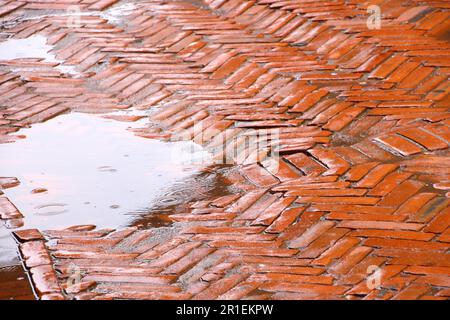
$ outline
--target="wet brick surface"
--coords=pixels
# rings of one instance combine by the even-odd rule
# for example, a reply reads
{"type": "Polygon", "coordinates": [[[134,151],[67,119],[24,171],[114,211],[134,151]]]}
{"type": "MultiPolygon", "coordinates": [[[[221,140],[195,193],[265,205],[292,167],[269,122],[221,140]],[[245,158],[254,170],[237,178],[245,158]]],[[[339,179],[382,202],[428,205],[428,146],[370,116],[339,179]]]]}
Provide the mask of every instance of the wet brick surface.
{"type": "MultiPolygon", "coordinates": [[[[78,69],[78,77],[60,73],[55,64],[32,58],[0,62],[0,142],[21,138],[13,135],[18,129],[69,111],[96,112],[134,108],[144,110],[159,107],[151,117],[154,126],[135,131],[139,136],[162,139],[186,131],[195,139],[195,125],[201,124],[204,147],[217,145],[218,136],[207,133],[215,130],[232,132],[219,138],[227,145],[250,131],[273,129],[279,133],[278,171],[267,161],[248,164],[250,155],[233,159],[241,174],[230,178],[243,192],[192,203],[188,212],[171,215],[175,231],[165,233],[157,229],[98,230],[87,227],[17,234],[21,251],[39,297],[43,299],[448,299],[450,295],[450,212],[449,199],[450,87],[448,79],[450,72],[450,5],[447,0],[419,1],[376,1],[382,13],[381,29],[368,29],[367,1],[290,1],[268,0],[140,1],[115,24],[101,17],[100,12],[126,1],[106,0],[77,0],[58,2],[28,1],[2,1],[0,8],[0,39],[23,38],[38,34],[48,37],[57,59],[78,69]],[[73,4],[91,15],[82,15],[77,26],[69,25],[63,13],[73,4]]],[[[0,196],[0,218],[16,221],[21,216],[5,196],[0,196]]]]}

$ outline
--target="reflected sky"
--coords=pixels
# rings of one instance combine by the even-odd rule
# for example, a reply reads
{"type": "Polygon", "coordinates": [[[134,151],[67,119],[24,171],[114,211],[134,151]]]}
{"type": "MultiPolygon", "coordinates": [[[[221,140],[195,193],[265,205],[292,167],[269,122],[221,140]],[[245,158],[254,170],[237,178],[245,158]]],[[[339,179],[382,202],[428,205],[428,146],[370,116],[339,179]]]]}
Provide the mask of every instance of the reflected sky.
{"type": "Polygon", "coordinates": [[[19,263],[19,259],[17,255],[17,246],[10,234],[10,230],[6,229],[7,228],[0,223],[0,268],[5,266],[16,265],[19,263]]]}
{"type": "MultiPolygon", "coordinates": [[[[115,228],[128,225],[134,213],[140,214],[153,206],[156,199],[160,199],[171,187],[196,174],[205,166],[205,162],[191,163],[192,156],[196,159],[207,159],[209,155],[193,142],[165,142],[137,137],[127,129],[131,124],[103,118],[99,116],[75,113],[70,113],[20,131],[27,138],[10,144],[0,144],[0,176],[10,176],[17,177],[21,183],[18,187],[6,189],[5,193],[24,215],[25,227],[44,229],[61,228],[79,224],[94,224],[100,227],[111,227],[115,228]]],[[[142,123],[135,123],[134,126],[142,126],[142,123]]]]}
{"type": "MultiPolygon", "coordinates": [[[[27,38],[21,39],[9,39],[0,43],[0,60],[11,60],[21,58],[40,58],[47,62],[62,63],[62,61],[58,60],[52,52],[53,46],[47,45],[47,38],[41,35],[34,35],[27,38]]],[[[55,68],[62,72],[74,75],[79,75],[75,68],[76,67],[59,64],[55,68]]]]}

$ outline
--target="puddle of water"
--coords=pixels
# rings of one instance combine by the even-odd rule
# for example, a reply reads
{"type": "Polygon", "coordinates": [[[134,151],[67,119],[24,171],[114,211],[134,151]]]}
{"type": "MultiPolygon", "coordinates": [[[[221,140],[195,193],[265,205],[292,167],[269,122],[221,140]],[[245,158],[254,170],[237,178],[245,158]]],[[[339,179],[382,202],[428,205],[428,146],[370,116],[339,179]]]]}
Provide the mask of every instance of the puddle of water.
{"type": "MultiPolygon", "coordinates": [[[[3,191],[24,215],[24,228],[57,229],[80,224],[96,224],[99,228],[106,227],[116,228],[127,226],[158,227],[168,226],[172,223],[167,215],[184,209],[187,202],[200,199],[208,194],[225,193],[226,185],[223,181],[220,173],[209,174],[202,171],[210,156],[199,146],[191,142],[164,142],[141,138],[126,129],[132,126],[143,127],[143,120],[130,124],[87,114],[71,113],[19,131],[28,137],[10,144],[0,144],[0,176],[16,176],[22,183],[18,186],[3,191]]],[[[0,282],[2,286],[0,299],[33,299],[34,295],[21,265],[17,252],[17,245],[10,235],[10,231],[0,224],[0,282]]]]}
{"type": "Polygon", "coordinates": [[[79,75],[74,66],[69,66],[61,65],[62,61],[56,59],[55,55],[51,53],[53,46],[47,44],[47,38],[41,35],[34,35],[24,39],[9,39],[1,43],[0,44],[0,60],[12,60],[22,58],[41,58],[46,62],[55,63],[59,63],[61,64],[55,67],[62,72],[73,75],[79,75]]]}
{"type": "Polygon", "coordinates": [[[28,277],[25,273],[20,261],[17,250],[17,245],[10,234],[10,231],[0,224],[0,296],[0,300],[21,299],[34,299],[34,295],[29,282],[28,277]]]}
{"type": "MultiPolygon", "coordinates": [[[[28,137],[10,144],[0,144],[0,176],[15,176],[22,182],[18,187],[8,189],[4,192],[23,214],[26,228],[52,229],[66,227],[79,224],[94,224],[100,227],[119,227],[128,225],[133,215],[143,215],[173,185],[200,172],[204,166],[209,155],[199,146],[192,142],[164,142],[138,137],[126,130],[131,124],[116,121],[92,115],[74,113],[65,115],[20,131],[28,137]],[[200,162],[191,161],[199,158],[200,162]]],[[[195,185],[185,186],[195,190],[195,185]]]]}
{"type": "Polygon", "coordinates": [[[23,18],[24,21],[37,20],[54,17],[75,17],[96,16],[104,19],[111,23],[115,24],[119,24],[123,22],[123,17],[132,14],[138,7],[133,3],[120,3],[114,5],[103,11],[81,11],[81,8],[75,5],[67,8],[64,12],[58,11],[54,11],[50,13],[43,14],[37,13],[28,13],[26,17],[23,18]]]}
{"type": "MultiPolygon", "coordinates": [[[[43,61],[53,63],[60,63],[55,68],[65,74],[76,76],[80,75],[75,66],[63,65],[64,61],[58,60],[52,52],[53,46],[47,44],[47,38],[41,35],[33,35],[24,39],[8,39],[5,41],[0,43],[0,60],[11,60],[23,58],[41,58],[43,61]]],[[[125,3],[112,6],[112,7],[104,11],[93,11],[85,12],[79,11],[76,6],[68,8],[65,13],[58,13],[47,15],[40,15],[25,19],[28,20],[37,20],[52,16],[59,17],[69,17],[97,16],[104,19],[113,24],[118,24],[122,23],[124,17],[133,13],[137,7],[132,3],[125,3]]]]}
{"type": "Polygon", "coordinates": [[[35,300],[34,294],[29,283],[28,277],[25,273],[22,266],[19,264],[11,266],[4,267],[0,267],[0,282],[1,286],[0,295],[0,300],[35,300]]]}
{"type": "Polygon", "coordinates": [[[20,261],[17,255],[17,245],[11,236],[10,231],[0,224],[0,268],[8,266],[16,265],[20,263],[20,261]]]}

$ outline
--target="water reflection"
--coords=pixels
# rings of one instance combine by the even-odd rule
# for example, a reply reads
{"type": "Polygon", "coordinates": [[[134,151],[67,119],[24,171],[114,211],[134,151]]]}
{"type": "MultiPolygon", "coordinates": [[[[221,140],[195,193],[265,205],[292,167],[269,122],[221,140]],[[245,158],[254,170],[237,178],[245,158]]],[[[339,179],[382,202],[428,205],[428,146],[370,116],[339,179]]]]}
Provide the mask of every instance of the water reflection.
{"type": "Polygon", "coordinates": [[[135,219],[135,215],[151,212],[155,212],[156,208],[167,208],[173,205],[185,202],[190,197],[207,192],[214,186],[214,174],[207,178],[202,172],[205,163],[186,165],[184,161],[192,157],[185,152],[201,153],[201,157],[207,157],[201,147],[191,142],[164,142],[137,137],[131,132],[126,130],[131,124],[84,114],[68,114],[21,131],[27,138],[11,144],[0,144],[0,176],[15,176],[22,183],[17,187],[4,190],[7,196],[25,216],[25,227],[42,229],[61,228],[79,224],[93,224],[99,227],[111,227],[115,228],[127,225],[135,219]],[[33,192],[33,190],[47,190],[44,192],[33,192]]]}
{"type": "Polygon", "coordinates": [[[176,182],[169,188],[156,198],[150,206],[144,208],[138,209],[133,212],[127,213],[134,219],[128,224],[131,226],[154,227],[169,226],[172,222],[168,215],[185,212],[189,210],[188,205],[193,202],[209,199],[215,196],[222,196],[230,193],[230,183],[227,178],[229,168],[225,166],[220,167],[217,166],[208,168],[209,170],[194,175],[180,181],[176,182]]]}
{"type": "Polygon", "coordinates": [[[17,255],[17,245],[11,236],[8,229],[0,223],[0,267],[15,265],[19,264],[19,259],[17,255]]]}
{"type": "Polygon", "coordinates": [[[73,75],[78,75],[78,73],[73,66],[62,65],[62,61],[58,60],[52,52],[53,46],[47,44],[47,38],[41,35],[34,35],[24,39],[9,39],[0,43],[0,60],[10,60],[22,58],[39,58],[46,62],[54,63],[57,65],[54,67],[63,73],[67,73],[73,75]]]}
{"type": "MultiPolygon", "coordinates": [[[[228,194],[227,167],[207,166],[208,155],[199,146],[189,142],[167,143],[138,137],[128,130],[129,124],[92,115],[78,114],[68,114],[20,131],[28,138],[9,144],[0,144],[0,176],[15,176],[21,181],[20,185],[3,191],[25,217],[23,228],[36,228],[43,230],[64,228],[72,225],[93,224],[101,228],[105,227],[118,228],[129,226],[150,227],[164,227],[173,224],[168,215],[187,211],[188,202],[204,200],[210,197],[228,194]],[[190,159],[201,159],[200,163],[189,163],[190,159]]],[[[11,288],[4,292],[4,298],[21,298],[32,299],[33,295],[19,261],[16,244],[5,227],[0,224],[0,283],[11,288]]],[[[134,126],[142,126],[141,122],[134,126]]]]}

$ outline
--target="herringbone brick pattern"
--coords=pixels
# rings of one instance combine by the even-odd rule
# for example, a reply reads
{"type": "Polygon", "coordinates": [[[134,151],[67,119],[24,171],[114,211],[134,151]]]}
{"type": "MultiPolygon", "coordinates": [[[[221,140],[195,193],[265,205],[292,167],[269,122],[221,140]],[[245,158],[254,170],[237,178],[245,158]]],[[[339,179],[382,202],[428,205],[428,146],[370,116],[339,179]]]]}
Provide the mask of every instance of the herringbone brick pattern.
{"type": "MultiPolygon", "coordinates": [[[[5,19],[0,37],[25,38],[35,34],[44,34],[55,48],[56,57],[79,72],[75,77],[55,69],[55,65],[35,58],[0,62],[0,141],[17,139],[11,132],[70,110],[96,112],[128,108],[158,110],[150,116],[152,125],[135,131],[142,137],[166,139],[177,135],[200,142],[208,149],[242,143],[247,135],[257,132],[278,132],[278,139],[271,145],[281,156],[269,159],[253,150],[233,157],[240,174],[230,177],[230,183],[240,186],[241,193],[225,195],[190,204],[188,212],[173,214],[174,230],[166,234],[158,229],[97,230],[87,226],[41,233],[34,231],[15,233],[22,242],[21,251],[41,298],[118,299],[446,299],[450,296],[450,162],[448,150],[450,139],[450,42],[450,3],[446,0],[372,1],[382,9],[381,29],[367,28],[367,1],[354,0],[317,1],[271,0],[138,1],[117,24],[103,18],[100,13],[119,0],[77,0],[57,2],[35,1],[6,1],[0,10],[5,19]],[[65,8],[77,4],[84,13],[76,27],[67,24],[67,16],[51,14],[25,20],[25,12],[65,8]],[[380,286],[371,287],[374,269],[381,273],[380,286]]],[[[0,203],[2,219],[17,219],[21,215],[4,196],[0,203]]]]}

